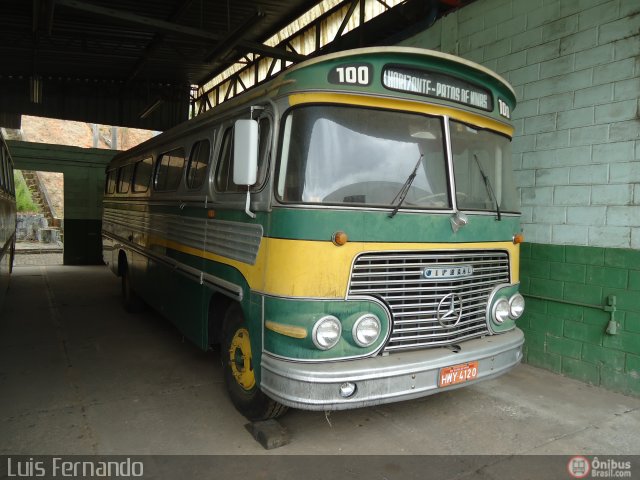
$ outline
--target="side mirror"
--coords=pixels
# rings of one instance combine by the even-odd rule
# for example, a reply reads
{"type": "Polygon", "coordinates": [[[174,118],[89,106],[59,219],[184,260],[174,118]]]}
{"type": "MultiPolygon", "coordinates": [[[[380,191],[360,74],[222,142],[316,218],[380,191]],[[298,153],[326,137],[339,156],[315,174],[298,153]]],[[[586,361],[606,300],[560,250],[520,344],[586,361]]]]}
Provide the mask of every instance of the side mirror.
{"type": "Polygon", "coordinates": [[[234,136],[234,157],[233,182],[237,185],[249,186],[255,184],[257,180],[258,158],[258,122],[255,120],[244,119],[235,121],[234,136]]]}

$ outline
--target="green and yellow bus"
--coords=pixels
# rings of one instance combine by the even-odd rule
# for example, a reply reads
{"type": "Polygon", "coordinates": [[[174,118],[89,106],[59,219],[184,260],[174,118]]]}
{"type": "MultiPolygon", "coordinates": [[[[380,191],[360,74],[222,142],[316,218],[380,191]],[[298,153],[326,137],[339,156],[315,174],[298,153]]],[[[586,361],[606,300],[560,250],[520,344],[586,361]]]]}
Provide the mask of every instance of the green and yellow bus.
{"type": "Polygon", "coordinates": [[[278,77],[132,149],[116,156],[107,168],[103,221],[104,260],[121,279],[125,308],[136,311],[144,301],[172,321],[184,335],[203,349],[220,344],[226,386],[234,406],[250,420],[277,417],[289,407],[324,411],[353,408],[420,397],[502,375],[521,361],[523,334],[514,324],[525,308],[519,292],[519,203],[512,174],[510,113],[515,106],[515,93],[505,80],[484,67],[447,54],[412,48],[387,47],[352,50],[311,59],[282,72],[278,77]]]}

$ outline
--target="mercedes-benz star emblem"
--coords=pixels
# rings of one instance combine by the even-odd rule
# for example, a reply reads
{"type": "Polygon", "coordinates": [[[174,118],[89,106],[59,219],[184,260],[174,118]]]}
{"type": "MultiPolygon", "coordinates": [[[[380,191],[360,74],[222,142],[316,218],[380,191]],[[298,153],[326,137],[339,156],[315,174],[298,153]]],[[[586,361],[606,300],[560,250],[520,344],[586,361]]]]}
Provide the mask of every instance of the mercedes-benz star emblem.
{"type": "Polygon", "coordinates": [[[462,314],[462,300],[458,294],[450,293],[442,298],[438,304],[437,313],[437,319],[440,325],[444,328],[450,328],[456,326],[460,321],[462,314]]]}

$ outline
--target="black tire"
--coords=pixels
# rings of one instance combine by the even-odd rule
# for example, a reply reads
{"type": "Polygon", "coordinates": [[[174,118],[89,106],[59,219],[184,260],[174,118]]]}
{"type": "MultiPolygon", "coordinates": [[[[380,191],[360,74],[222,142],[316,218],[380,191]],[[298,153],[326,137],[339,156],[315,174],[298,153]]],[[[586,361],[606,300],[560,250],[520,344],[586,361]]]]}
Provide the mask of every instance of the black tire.
{"type": "Polygon", "coordinates": [[[124,309],[130,313],[138,313],[144,310],[145,305],[141,298],[135,293],[131,284],[131,279],[128,267],[125,263],[121,277],[122,295],[124,309]]]}
{"type": "Polygon", "coordinates": [[[221,356],[223,365],[225,385],[231,400],[237,410],[251,421],[257,421],[277,418],[283,415],[289,408],[270,398],[262,392],[256,382],[253,373],[253,361],[250,346],[248,329],[239,304],[233,304],[227,309],[223,325],[221,356]]]}

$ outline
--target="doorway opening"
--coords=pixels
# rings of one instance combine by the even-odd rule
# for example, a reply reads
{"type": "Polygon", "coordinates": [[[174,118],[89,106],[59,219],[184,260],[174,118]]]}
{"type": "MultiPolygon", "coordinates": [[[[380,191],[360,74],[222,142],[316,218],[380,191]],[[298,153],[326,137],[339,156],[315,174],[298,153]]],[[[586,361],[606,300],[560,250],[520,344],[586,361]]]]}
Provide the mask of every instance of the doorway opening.
{"type": "Polygon", "coordinates": [[[64,173],[26,170],[15,170],[16,200],[17,214],[16,237],[16,246],[14,266],[62,265],[64,250],[64,173]]]}

